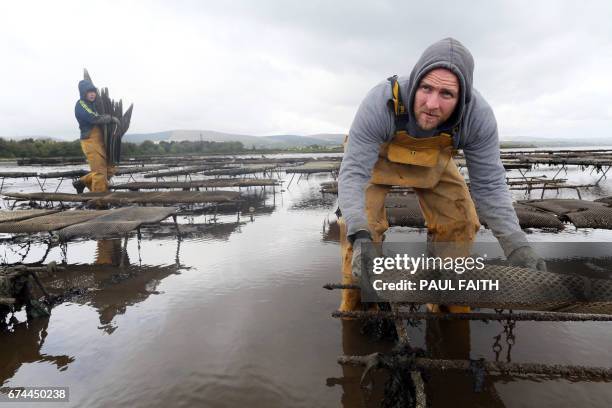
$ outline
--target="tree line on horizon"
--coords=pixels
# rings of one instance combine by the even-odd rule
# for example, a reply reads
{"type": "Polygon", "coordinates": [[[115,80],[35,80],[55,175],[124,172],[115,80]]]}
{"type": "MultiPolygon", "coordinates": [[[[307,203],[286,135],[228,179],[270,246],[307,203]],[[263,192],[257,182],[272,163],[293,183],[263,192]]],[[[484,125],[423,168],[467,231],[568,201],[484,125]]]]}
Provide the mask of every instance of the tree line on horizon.
{"type": "MultiPolygon", "coordinates": [[[[246,151],[242,142],[187,141],[163,141],[156,143],[149,141],[138,143],[122,142],[122,156],[158,155],[175,154],[233,153],[238,153],[246,151]]],[[[60,141],[48,139],[36,139],[30,138],[19,140],[7,140],[0,137],[0,158],[59,157],[71,157],[84,155],[79,140],[71,141],[60,141]]]]}

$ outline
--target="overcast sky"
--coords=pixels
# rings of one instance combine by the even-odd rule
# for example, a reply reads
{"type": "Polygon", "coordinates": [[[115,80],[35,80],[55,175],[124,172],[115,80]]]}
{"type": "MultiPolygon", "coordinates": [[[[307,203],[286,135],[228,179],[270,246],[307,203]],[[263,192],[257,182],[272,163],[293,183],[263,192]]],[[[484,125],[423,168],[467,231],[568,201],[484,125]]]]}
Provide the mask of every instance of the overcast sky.
{"type": "Polygon", "coordinates": [[[612,134],[612,3],[605,1],[366,1],[262,1],[78,1],[4,1],[0,7],[0,136],[45,135],[73,139],[79,136],[73,111],[83,67],[88,68],[97,87],[109,87],[111,96],[135,105],[130,133],[152,132],[174,129],[204,129],[256,135],[334,133],[347,132],[361,99],[371,87],[392,74],[408,74],[426,45],[451,35],[469,47],[475,59],[475,85],[494,108],[503,139],[525,136],[579,138],[612,134]]]}

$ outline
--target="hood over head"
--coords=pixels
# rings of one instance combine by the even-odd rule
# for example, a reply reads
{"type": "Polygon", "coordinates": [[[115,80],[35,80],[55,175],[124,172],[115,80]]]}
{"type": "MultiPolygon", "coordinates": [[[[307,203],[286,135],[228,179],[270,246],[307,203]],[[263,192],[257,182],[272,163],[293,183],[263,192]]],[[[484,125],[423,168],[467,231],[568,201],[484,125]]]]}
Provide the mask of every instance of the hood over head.
{"type": "Polygon", "coordinates": [[[445,38],[429,46],[423,53],[415,65],[410,75],[408,89],[404,89],[402,97],[407,102],[406,107],[409,113],[409,132],[415,136],[430,136],[439,132],[450,130],[459,124],[462,118],[465,107],[470,101],[472,96],[474,61],[472,56],[468,49],[456,39],[450,38],[445,38]],[[450,118],[437,129],[430,131],[424,131],[417,125],[413,109],[415,93],[422,78],[431,71],[438,68],[446,68],[457,76],[460,86],[460,94],[458,104],[450,118]]]}
{"type": "Polygon", "coordinates": [[[81,100],[85,100],[85,96],[88,91],[92,91],[92,90],[97,92],[97,90],[92,81],[86,79],[79,81],[78,86],[81,100]]]}

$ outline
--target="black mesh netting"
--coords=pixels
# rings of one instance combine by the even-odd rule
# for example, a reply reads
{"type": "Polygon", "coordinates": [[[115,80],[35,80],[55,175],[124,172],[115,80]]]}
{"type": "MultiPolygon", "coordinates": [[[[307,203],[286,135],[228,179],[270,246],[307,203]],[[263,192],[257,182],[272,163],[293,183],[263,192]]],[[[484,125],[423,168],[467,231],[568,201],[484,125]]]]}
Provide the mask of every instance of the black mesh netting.
{"type": "Polygon", "coordinates": [[[85,210],[69,210],[71,211],[58,212],[14,222],[6,222],[0,223],[0,232],[5,233],[33,233],[51,231],[57,230],[71,225],[84,222],[107,213],[107,211],[85,210]]]}
{"type": "Polygon", "coordinates": [[[137,228],[141,225],[147,223],[156,223],[168,217],[176,212],[176,208],[172,207],[130,207],[111,210],[103,215],[82,223],[73,225],[63,229],[58,232],[60,239],[67,240],[77,236],[82,237],[104,237],[125,234],[137,228]]]}

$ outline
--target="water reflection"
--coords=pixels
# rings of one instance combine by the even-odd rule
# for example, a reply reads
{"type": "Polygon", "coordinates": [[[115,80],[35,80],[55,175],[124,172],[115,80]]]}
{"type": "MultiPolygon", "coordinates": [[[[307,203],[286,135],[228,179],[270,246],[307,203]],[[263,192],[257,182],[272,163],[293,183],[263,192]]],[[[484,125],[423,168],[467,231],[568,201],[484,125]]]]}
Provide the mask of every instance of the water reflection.
{"type": "Polygon", "coordinates": [[[97,241],[97,247],[95,265],[102,265],[125,266],[129,265],[129,257],[126,250],[124,250],[120,239],[105,239],[97,241]]]}
{"type": "Polygon", "coordinates": [[[294,202],[290,209],[295,210],[308,210],[327,209],[331,207],[335,204],[336,200],[336,196],[322,195],[317,192],[313,192],[313,195],[305,197],[298,201],[294,202]]]}
{"type": "Polygon", "coordinates": [[[142,228],[142,234],[143,238],[167,240],[172,239],[182,240],[186,239],[205,240],[227,241],[233,233],[240,231],[240,227],[246,223],[243,222],[222,222],[217,223],[182,223],[178,225],[179,232],[174,224],[163,223],[158,226],[146,227],[142,228]]]}
{"type": "MultiPolygon", "coordinates": [[[[480,392],[475,392],[475,377],[464,372],[458,372],[450,370],[444,371],[432,371],[428,373],[426,385],[426,394],[432,407],[441,406],[474,407],[505,407],[495,388],[492,377],[488,375],[484,375],[484,383],[480,392]]],[[[470,321],[439,321],[431,320],[426,322],[426,342],[428,355],[435,359],[450,359],[469,360],[471,352],[470,347],[470,321]]]]}
{"type": "MultiPolygon", "coordinates": [[[[338,378],[327,378],[327,386],[340,386],[342,389],[341,406],[346,408],[367,407],[379,407],[384,397],[384,385],[388,378],[387,373],[382,370],[377,370],[370,373],[368,379],[371,382],[368,388],[362,387],[361,380],[364,371],[364,367],[342,365],[342,377],[338,378]]],[[[388,341],[374,342],[362,333],[363,322],[356,320],[341,320],[342,349],[343,355],[367,355],[376,352],[389,352],[393,348],[394,342],[388,341]]]]}
{"type": "Polygon", "coordinates": [[[165,278],[180,271],[181,267],[175,264],[163,266],[142,266],[130,265],[126,260],[127,256],[121,244],[121,240],[103,240],[98,243],[98,251],[95,264],[89,265],[68,265],[51,280],[43,282],[53,294],[78,293],[70,299],[78,303],[88,304],[98,312],[101,329],[110,334],[117,328],[112,323],[116,316],[124,314],[128,307],[144,301],[152,294],[157,294],[156,287],[165,278]]]}
{"type": "Polygon", "coordinates": [[[26,322],[18,322],[14,317],[10,323],[10,331],[0,331],[0,340],[2,344],[0,348],[0,385],[4,384],[13,377],[22,365],[30,363],[41,362],[45,362],[55,366],[61,371],[66,369],[68,365],[74,361],[73,357],[66,355],[48,355],[41,352],[47,336],[47,330],[49,322],[49,318],[39,318],[26,322]]]}
{"type": "Polygon", "coordinates": [[[323,222],[322,237],[322,241],[327,242],[340,242],[340,227],[337,219],[330,220],[326,218],[323,222]]]}
{"type": "MultiPolygon", "coordinates": [[[[449,406],[468,407],[505,407],[495,387],[495,381],[503,377],[497,376],[485,375],[481,390],[475,391],[475,377],[463,371],[439,371],[429,370],[425,376],[425,390],[430,406],[435,407],[449,406]]],[[[385,398],[385,387],[390,378],[388,370],[371,370],[368,374],[369,386],[360,383],[365,368],[357,366],[342,365],[342,378],[328,378],[326,382],[328,386],[338,386],[342,388],[341,405],[346,408],[367,407],[380,407],[385,398]]],[[[437,359],[450,359],[469,360],[471,355],[470,338],[470,323],[466,321],[426,321],[425,326],[425,344],[427,357],[437,359]]],[[[391,341],[375,341],[370,337],[363,334],[363,322],[356,320],[342,320],[342,353],[348,356],[361,356],[377,352],[390,353],[396,344],[391,341]]],[[[404,392],[409,392],[407,383],[404,392]]],[[[511,380],[509,376],[506,380],[511,380]]]]}

